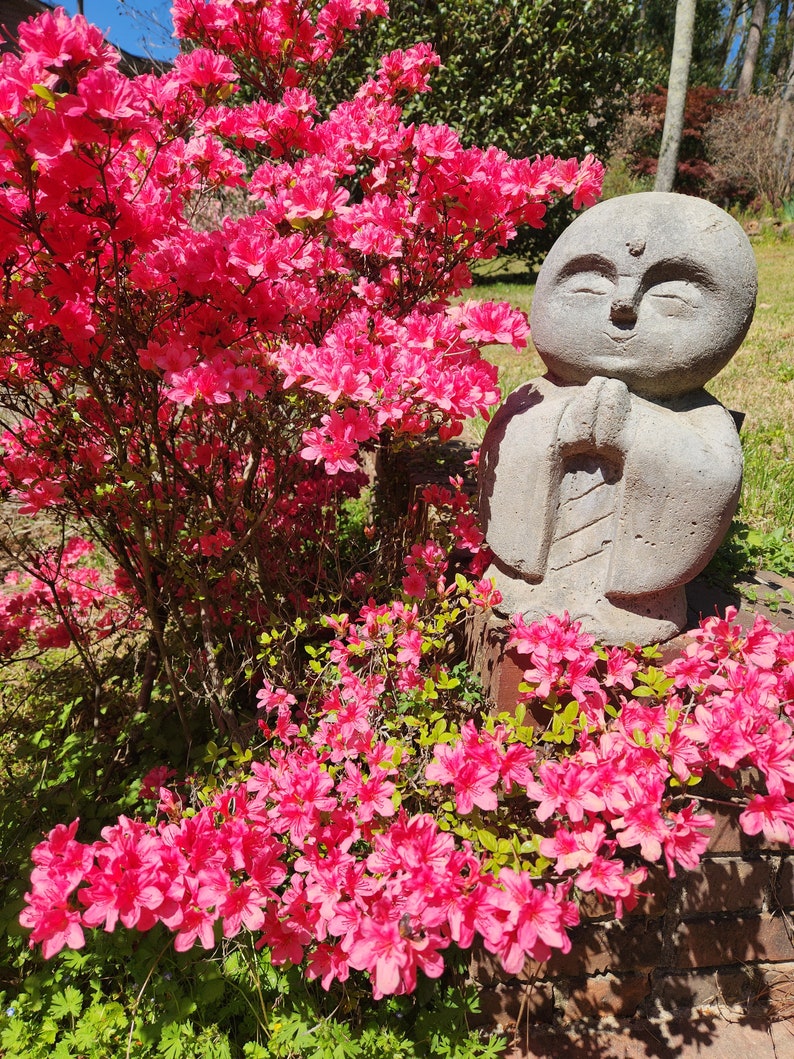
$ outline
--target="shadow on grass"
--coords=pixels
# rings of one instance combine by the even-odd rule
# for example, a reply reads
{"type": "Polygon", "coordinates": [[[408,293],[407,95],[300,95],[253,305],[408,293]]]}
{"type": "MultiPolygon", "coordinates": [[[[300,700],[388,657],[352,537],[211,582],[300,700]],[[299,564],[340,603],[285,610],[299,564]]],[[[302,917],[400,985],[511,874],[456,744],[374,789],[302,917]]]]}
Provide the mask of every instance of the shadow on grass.
{"type": "Polygon", "coordinates": [[[476,273],[473,277],[473,286],[480,292],[491,286],[508,284],[525,287],[534,286],[537,280],[537,274],[533,271],[523,268],[519,271],[509,271],[505,269],[487,273],[476,273]]]}

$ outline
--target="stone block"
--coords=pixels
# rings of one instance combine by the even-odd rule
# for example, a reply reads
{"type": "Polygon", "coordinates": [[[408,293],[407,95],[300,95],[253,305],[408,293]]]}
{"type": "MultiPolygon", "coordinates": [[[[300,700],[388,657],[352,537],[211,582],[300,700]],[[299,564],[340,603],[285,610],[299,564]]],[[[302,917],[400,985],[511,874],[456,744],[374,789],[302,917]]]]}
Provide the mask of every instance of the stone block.
{"type": "Polygon", "coordinates": [[[789,925],[782,915],[763,913],[753,917],[707,917],[680,924],[676,932],[675,967],[683,968],[723,967],[727,965],[756,962],[789,962],[794,960],[794,950],[789,925]]]}
{"type": "Polygon", "coordinates": [[[785,1022],[790,1026],[794,1025],[794,961],[790,962],[766,965],[760,965],[757,969],[761,975],[764,985],[764,1000],[767,1012],[772,1020],[785,1022]]]}
{"type": "Polygon", "coordinates": [[[564,1003],[562,1015],[563,1021],[572,1021],[608,1017],[632,1017],[649,994],[651,989],[649,976],[645,974],[606,974],[568,980],[568,996],[564,1003]]]}
{"type": "Polygon", "coordinates": [[[765,1018],[728,1020],[711,1016],[670,1020],[650,1020],[628,1019],[610,1020],[608,1024],[575,1023],[567,1027],[531,1026],[527,1034],[508,1043],[502,1059],[749,1059],[789,1059],[793,1056],[791,1026],[783,1023],[769,1023],[765,1018]]]}
{"type": "Polygon", "coordinates": [[[697,869],[686,875],[679,913],[684,917],[713,913],[753,910],[760,911],[768,900],[772,880],[773,868],[769,861],[759,858],[751,860],[735,857],[703,861],[697,869]]]}
{"type": "Polygon", "coordinates": [[[662,1010],[669,1012],[701,1010],[714,1011],[723,1008],[744,1014],[759,1014],[766,1010],[766,984],[762,974],[756,971],[755,967],[737,965],[706,971],[654,975],[653,996],[662,1010]]]}

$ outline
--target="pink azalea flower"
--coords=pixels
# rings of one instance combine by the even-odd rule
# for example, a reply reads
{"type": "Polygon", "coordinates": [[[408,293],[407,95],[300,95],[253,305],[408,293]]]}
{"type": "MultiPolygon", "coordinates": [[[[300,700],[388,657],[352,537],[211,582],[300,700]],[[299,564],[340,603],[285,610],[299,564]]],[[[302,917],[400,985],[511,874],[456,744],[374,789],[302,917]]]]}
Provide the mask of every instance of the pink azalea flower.
{"type": "Polygon", "coordinates": [[[770,842],[787,843],[794,841],[794,805],[780,794],[755,795],[741,814],[739,820],[742,829],[750,836],[763,832],[765,838],[770,842]]]}
{"type": "Polygon", "coordinates": [[[439,951],[449,943],[436,931],[416,927],[410,916],[397,915],[397,909],[389,915],[385,906],[377,917],[361,917],[349,943],[348,963],[352,967],[370,972],[374,999],[381,999],[385,996],[413,992],[416,985],[417,970],[421,969],[428,977],[437,978],[443,973],[443,960],[439,951]]]}
{"type": "Polygon", "coordinates": [[[461,741],[455,744],[437,744],[434,748],[434,756],[425,773],[429,781],[452,785],[455,793],[456,811],[464,815],[471,813],[475,805],[486,811],[496,809],[498,803],[495,788],[499,778],[498,764],[491,764],[471,759],[461,741]]]}
{"type": "Polygon", "coordinates": [[[668,839],[668,831],[661,816],[659,806],[651,802],[642,802],[629,807],[622,816],[613,820],[613,825],[617,830],[617,841],[623,849],[639,845],[641,854],[647,861],[656,862],[661,856],[664,842],[668,839]]]}
{"type": "Polygon", "coordinates": [[[550,890],[538,885],[528,872],[518,872],[504,867],[499,874],[499,888],[489,892],[488,901],[501,914],[484,925],[483,934],[486,948],[499,957],[507,974],[519,974],[528,958],[544,963],[551,955],[552,949],[557,948],[564,952],[570,951],[571,943],[567,933],[562,901],[558,900],[550,890]]]}

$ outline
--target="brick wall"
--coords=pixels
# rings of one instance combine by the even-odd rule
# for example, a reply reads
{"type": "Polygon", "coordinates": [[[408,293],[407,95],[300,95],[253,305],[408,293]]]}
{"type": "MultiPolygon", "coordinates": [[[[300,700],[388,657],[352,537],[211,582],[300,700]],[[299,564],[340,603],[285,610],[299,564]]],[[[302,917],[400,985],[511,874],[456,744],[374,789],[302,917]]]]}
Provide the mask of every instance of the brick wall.
{"type": "MultiPolygon", "coordinates": [[[[681,1016],[758,1017],[772,1021],[794,1019],[794,852],[742,834],[737,824],[738,811],[708,806],[718,819],[709,848],[698,870],[670,880],[662,868],[652,870],[646,885],[647,896],[619,921],[594,902],[582,908],[582,923],[571,932],[572,948],[568,954],[556,954],[545,965],[527,964],[520,976],[507,977],[496,959],[479,950],[472,959],[472,975],[481,987],[482,1025],[516,1031],[531,1025],[570,1025],[582,1020],[645,1020],[681,1016]]],[[[716,780],[707,793],[720,795],[716,780]]]]}
{"type": "MultiPolygon", "coordinates": [[[[662,867],[653,870],[645,887],[647,896],[619,921],[594,901],[582,908],[582,922],[571,934],[573,945],[569,954],[557,954],[545,965],[527,965],[521,975],[507,979],[495,958],[481,950],[472,961],[472,975],[481,986],[482,1026],[525,1031],[529,1026],[568,1026],[618,1020],[626,1024],[681,1017],[753,1018],[794,1021],[794,849],[767,844],[762,836],[745,836],[738,824],[739,809],[717,804],[731,793],[713,778],[698,789],[717,822],[699,869],[670,880],[662,867]]],[[[469,624],[466,651],[497,711],[512,711],[523,668],[523,659],[505,649],[505,624],[492,617],[476,615],[469,624]]],[[[545,725],[547,715],[535,719],[545,725]]],[[[794,1036],[789,1054],[794,1057],[794,1036]]]]}

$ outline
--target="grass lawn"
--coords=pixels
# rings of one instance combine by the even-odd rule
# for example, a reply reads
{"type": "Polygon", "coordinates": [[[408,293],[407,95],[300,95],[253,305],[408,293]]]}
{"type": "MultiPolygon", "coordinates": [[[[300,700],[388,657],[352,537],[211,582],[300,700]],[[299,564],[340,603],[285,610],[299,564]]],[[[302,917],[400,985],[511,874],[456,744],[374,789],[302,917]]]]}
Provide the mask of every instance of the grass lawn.
{"type": "MultiPolygon", "coordinates": [[[[739,510],[731,537],[744,555],[745,568],[761,564],[782,574],[794,574],[794,239],[769,236],[754,244],[759,273],[759,290],[755,317],[745,343],[729,365],[707,387],[727,408],[745,414],[741,434],[745,458],[745,473],[739,510]]],[[[534,289],[528,274],[511,261],[501,271],[480,277],[474,292],[478,298],[509,302],[529,313],[534,289]]],[[[505,395],[516,386],[543,373],[545,369],[533,347],[518,354],[509,347],[497,347],[488,353],[500,367],[500,378],[505,395]]],[[[478,422],[471,427],[472,436],[480,441],[485,427],[478,422]]]]}

